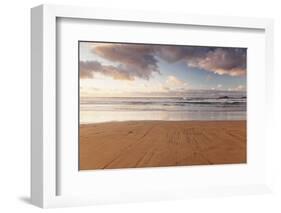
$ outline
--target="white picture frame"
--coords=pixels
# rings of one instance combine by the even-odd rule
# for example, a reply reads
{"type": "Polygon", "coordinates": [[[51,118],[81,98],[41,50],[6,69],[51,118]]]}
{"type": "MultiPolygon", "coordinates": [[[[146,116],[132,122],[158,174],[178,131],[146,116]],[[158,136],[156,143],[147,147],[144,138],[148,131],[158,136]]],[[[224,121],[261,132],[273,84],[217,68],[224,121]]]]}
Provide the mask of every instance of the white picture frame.
{"type": "MultiPolygon", "coordinates": [[[[88,205],[102,203],[110,203],[134,201],[176,199],[181,198],[203,196],[225,195],[262,193],[270,191],[270,161],[265,161],[265,169],[258,171],[264,173],[265,178],[254,184],[239,184],[204,187],[196,187],[192,189],[165,188],[155,193],[147,191],[140,194],[124,194],[120,197],[117,192],[112,192],[112,197],[108,191],[102,195],[90,196],[92,195],[58,195],[58,184],[61,184],[58,177],[61,169],[58,165],[59,153],[57,143],[57,104],[58,102],[57,89],[59,82],[56,75],[57,65],[57,22],[58,18],[109,21],[127,22],[144,23],[151,23],[161,25],[179,25],[183,26],[187,25],[218,28],[237,29],[254,29],[264,31],[265,53],[263,74],[267,77],[263,80],[266,86],[263,91],[266,95],[265,104],[265,110],[269,112],[265,115],[263,125],[266,130],[264,136],[263,146],[267,148],[270,138],[270,128],[272,116],[271,111],[273,102],[271,97],[273,73],[273,21],[269,19],[246,18],[236,17],[222,17],[198,15],[155,13],[143,11],[129,11],[106,9],[65,6],[42,5],[31,9],[31,55],[32,59],[31,68],[31,178],[31,200],[33,204],[44,208],[51,207],[73,206],[80,205],[88,205]]],[[[266,157],[265,149],[261,154],[266,157]]]]}

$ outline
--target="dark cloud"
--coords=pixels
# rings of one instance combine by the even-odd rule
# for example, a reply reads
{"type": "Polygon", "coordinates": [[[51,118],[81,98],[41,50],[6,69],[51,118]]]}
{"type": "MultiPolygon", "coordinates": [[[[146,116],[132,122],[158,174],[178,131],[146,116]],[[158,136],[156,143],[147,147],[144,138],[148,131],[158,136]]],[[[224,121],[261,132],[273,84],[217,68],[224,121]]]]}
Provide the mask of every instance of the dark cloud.
{"type": "Polygon", "coordinates": [[[200,57],[196,57],[188,59],[188,57],[186,61],[189,66],[206,70],[207,71],[213,72],[220,75],[241,76],[245,75],[246,73],[246,51],[245,49],[233,48],[217,48],[213,50],[206,52],[206,54],[200,57]]]}
{"type": "Polygon", "coordinates": [[[144,79],[149,79],[154,72],[159,72],[158,61],[159,58],[169,63],[174,63],[180,61],[184,62],[190,67],[201,69],[221,75],[242,76],[246,74],[246,49],[240,48],[193,47],[191,46],[153,45],[121,44],[99,44],[92,47],[92,52],[116,65],[117,66],[105,66],[96,61],[92,61],[80,62],[80,74],[81,78],[92,78],[95,72],[103,73],[105,75],[113,77],[114,79],[127,80],[132,80],[137,77],[144,79]]]}
{"type": "Polygon", "coordinates": [[[201,69],[215,73],[220,75],[241,76],[246,74],[246,49],[238,48],[226,48],[204,47],[193,47],[173,46],[167,47],[159,46],[157,49],[158,56],[164,60],[170,62],[176,62],[181,60],[185,62],[188,66],[201,69]]]}
{"type": "Polygon", "coordinates": [[[113,62],[119,63],[123,70],[129,72],[132,77],[137,77],[145,79],[149,79],[153,72],[159,72],[156,59],[154,54],[154,50],[153,46],[149,45],[122,44],[108,44],[104,45],[99,45],[95,47],[92,51],[96,54],[104,58],[113,62]]]}
{"type": "Polygon", "coordinates": [[[182,60],[193,59],[197,59],[204,58],[207,52],[212,51],[216,48],[206,47],[202,47],[182,46],[155,46],[155,50],[156,50],[158,56],[162,58],[164,60],[168,62],[173,63],[182,60]]]}
{"type": "Polygon", "coordinates": [[[120,80],[133,80],[134,77],[130,75],[130,73],[126,71],[119,67],[109,66],[105,66],[96,61],[80,61],[80,78],[93,78],[95,73],[101,73],[104,75],[112,77],[113,79],[120,80]]]}
{"type": "Polygon", "coordinates": [[[98,71],[102,69],[102,67],[100,63],[96,61],[80,61],[80,78],[92,78],[93,76],[93,72],[98,71]]]}

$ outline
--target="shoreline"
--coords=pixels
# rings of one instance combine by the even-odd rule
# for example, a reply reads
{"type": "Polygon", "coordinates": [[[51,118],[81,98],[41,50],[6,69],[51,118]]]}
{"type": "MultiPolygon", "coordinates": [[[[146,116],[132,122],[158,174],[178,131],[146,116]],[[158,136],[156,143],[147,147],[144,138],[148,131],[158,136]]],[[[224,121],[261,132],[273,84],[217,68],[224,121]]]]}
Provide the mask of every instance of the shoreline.
{"type": "Polygon", "coordinates": [[[227,121],[234,122],[246,122],[247,124],[247,119],[228,120],[198,120],[194,119],[196,120],[134,120],[110,121],[98,122],[86,123],[82,123],[78,124],[81,126],[94,125],[104,124],[117,123],[136,122],[145,122],[143,123],[150,122],[164,122],[162,123],[169,122],[186,122],[184,123],[193,122],[229,122],[227,121]]]}
{"type": "Polygon", "coordinates": [[[246,163],[246,140],[247,136],[246,129],[246,120],[207,120],[203,121],[199,120],[182,121],[170,120],[143,120],[139,121],[119,121],[98,123],[80,124],[80,135],[79,154],[80,170],[105,169],[136,168],[155,167],[178,166],[201,165],[246,163]]]}

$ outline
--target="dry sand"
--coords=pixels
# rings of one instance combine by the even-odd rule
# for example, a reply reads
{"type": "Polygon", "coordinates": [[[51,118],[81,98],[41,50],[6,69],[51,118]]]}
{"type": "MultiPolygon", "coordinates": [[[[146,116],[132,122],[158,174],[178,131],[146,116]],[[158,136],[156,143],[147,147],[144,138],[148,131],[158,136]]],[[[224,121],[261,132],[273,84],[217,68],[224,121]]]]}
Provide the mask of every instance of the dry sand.
{"type": "Polygon", "coordinates": [[[126,122],[114,122],[95,124],[90,124],[80,125],[80,170],[102,169],[125,168],[157,167],[168,166],[198,165],[221,164],[246,163],[246,121],[130,121],[126,122]]]}

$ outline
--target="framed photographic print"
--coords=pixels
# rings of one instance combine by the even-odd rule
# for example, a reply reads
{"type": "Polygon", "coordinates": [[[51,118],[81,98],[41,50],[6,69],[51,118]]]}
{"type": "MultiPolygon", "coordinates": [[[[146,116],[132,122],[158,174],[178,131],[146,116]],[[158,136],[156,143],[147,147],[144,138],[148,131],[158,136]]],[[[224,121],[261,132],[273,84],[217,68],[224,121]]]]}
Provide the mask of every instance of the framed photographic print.
{"type": "Polygon", "coordinates": [[[117,43],[107,42],[79,41],[79,76],[80,80],[79,93],[80,100],[79,151],[79,169],[83,170],[177,166],[205,165],[239,163],[246,163],[246,107],[247,103],[246,88],[246,69],[247,49],[245,48],[151,44],[117,43]]]}
{"type": "Polygon", "coordinates": [[[270,166],[266,154],[270,137],[271,114],[272,100],[270,94],[273,76],[272,49],[272,20],[251,18],[200,16],[181,14],[167,14],[132,11],[104,10],[92,8],[44,5],[32,9],[32,100],[31,195],[32,203],[41,207],[84,205],[103,203],[132,202],[147,200],[160,200],[204,196],[263,193],[270,191],[270,166]]]}

